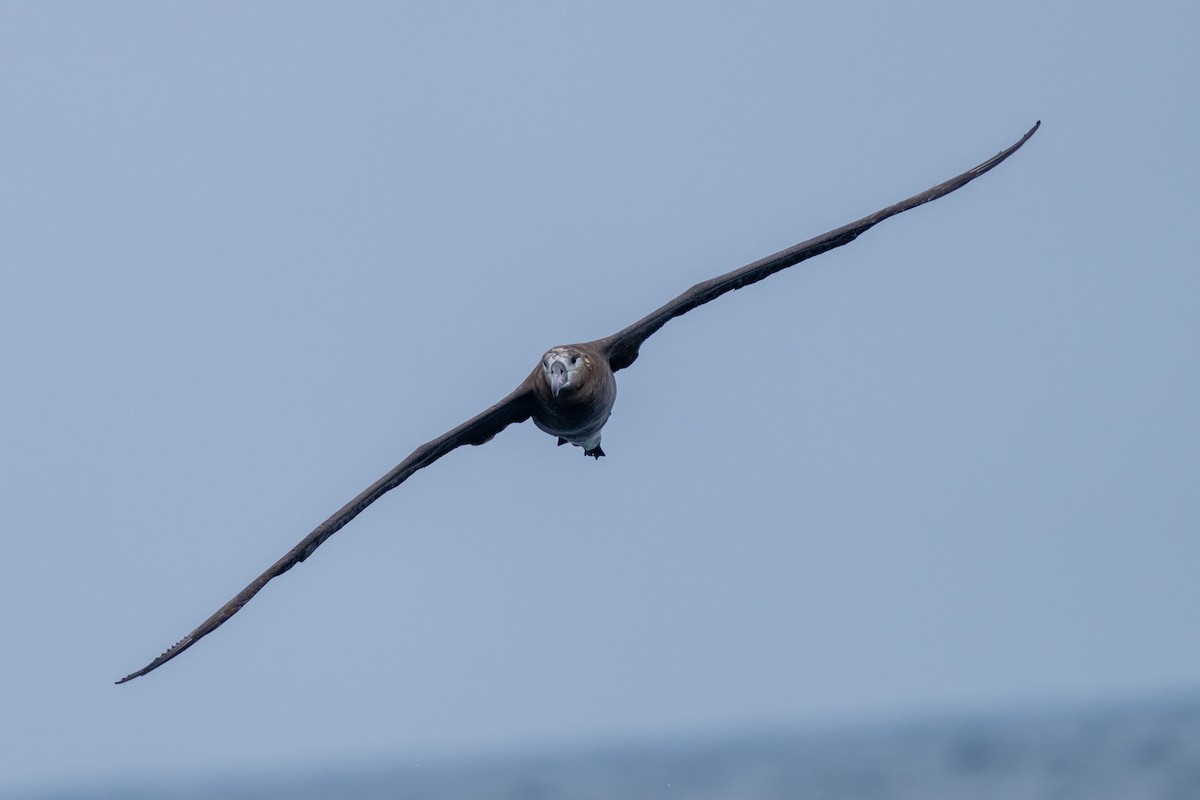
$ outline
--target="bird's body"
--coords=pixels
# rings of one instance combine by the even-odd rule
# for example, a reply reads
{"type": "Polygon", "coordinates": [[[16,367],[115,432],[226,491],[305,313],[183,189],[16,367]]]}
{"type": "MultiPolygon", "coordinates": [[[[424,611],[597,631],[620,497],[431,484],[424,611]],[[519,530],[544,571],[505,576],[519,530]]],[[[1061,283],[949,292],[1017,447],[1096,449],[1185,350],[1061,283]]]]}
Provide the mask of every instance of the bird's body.
{"type": "Polygon", "coordinates": [[[616,397],[616,380],[605,355],[590,343],[555,347],[544,355],[542,361],[527,380],[533,391],[532,419],[539,429],[559,438],[560,443],[569,443],[583,448],[586,455],[598,458],[605,455],[600,448],[601,432],[611,413],[616,397]]]}
{"type": "Polygon", "coordinates": [[[175,657],[228,620],[270,581],[307,559],[325,541],[376,500],[415,473],[460,446],[484,444],[509,425],[532,419],[538,428],[558,438],[558,444],[569,443],[584,448],[584,454],[598,458],[604,454],[600,447],[601,432],[610,415],[616,398],[615,372],[634,364],[643,343],[669,321],[728,292],[757,282],[786,268],[850,242],[885,219],[941,197],[961,187],[995,167],[1022,146],[1038,128],[1039,122],[1012,146],[967,172],[868,216],[730,272],[698,284],[640,320],[610,336],[585,343],[551,348],[530,375],[507,397],[475,417],[423,445],[307,535],[299,543],[183,639],[146,666],[117,682],[122,683],[149,672],[175,657]]]}

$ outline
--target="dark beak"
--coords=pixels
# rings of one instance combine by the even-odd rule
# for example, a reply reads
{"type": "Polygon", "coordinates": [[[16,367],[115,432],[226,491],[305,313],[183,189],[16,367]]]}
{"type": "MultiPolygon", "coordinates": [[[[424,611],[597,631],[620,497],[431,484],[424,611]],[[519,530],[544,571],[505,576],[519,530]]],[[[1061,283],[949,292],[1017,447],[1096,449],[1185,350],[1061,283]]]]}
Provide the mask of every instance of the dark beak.
{"type": "Polygon", "coordinates": [[[568,376],[566,366],[561,360],[555,360],[550,367],[550,386],[553,396],[557,397],[562,389],[566,384],[568,380],[568,376]]]}

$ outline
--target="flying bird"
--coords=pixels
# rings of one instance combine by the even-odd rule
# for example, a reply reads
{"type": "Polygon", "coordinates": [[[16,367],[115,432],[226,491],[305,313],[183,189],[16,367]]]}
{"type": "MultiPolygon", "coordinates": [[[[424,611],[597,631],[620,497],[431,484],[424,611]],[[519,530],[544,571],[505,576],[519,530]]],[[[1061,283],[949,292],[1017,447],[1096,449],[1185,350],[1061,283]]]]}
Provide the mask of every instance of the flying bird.
{"type": "Polygon", "coordinates": [[[616,399],[615,373],[634,363],[645,340],[671,320],[727,293],[757,282],[798,263],[848,243],[883,220],[953,192],[1001,163],[1016,151],[1038,130],[1040,120],[1019,141],[981,164],[945,182],[863,218],[695,286],[617,333],[591,342],[552,347],[524,381],[505,398],[473,418],[417,448],[407,458],[314,529],[310,534],[189,634],[145,666],[116,682],[121,684],[152,671],[191,647],[234,615],[270,581],[307,559],[319,546],[370,505],[411,476],[462,445],[482,445],[510,425],[532,419],[537,427],[556,438],[559,445],[570,444],[582,448],[586,457],[602,458],[601,433],[616,399]]]}

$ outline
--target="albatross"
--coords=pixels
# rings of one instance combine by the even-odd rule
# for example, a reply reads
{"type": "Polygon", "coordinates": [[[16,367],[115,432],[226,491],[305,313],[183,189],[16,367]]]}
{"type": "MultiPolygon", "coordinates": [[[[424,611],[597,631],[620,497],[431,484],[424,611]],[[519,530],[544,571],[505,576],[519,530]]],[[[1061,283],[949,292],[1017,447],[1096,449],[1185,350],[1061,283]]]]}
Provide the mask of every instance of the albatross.
{"type": "Polygon", "coordinates": [[[883,220],[947,195],[997,166],[1020,148],[1040,127],[1040,120],[1013,145],[975,167],[936,186],[841,227],[694,286],[646,316],[610,336],[584,343],[552,347],[517,389],[480,414],[415,449],[409,456],[305,536],[300,542],[184,638],[142,668],[116,682],[122,684],[152,671],[179,655],[223,624],[271,581],[307,559],[324,542],[374,502],[417,472],[459,447],[485,444],[508,426],[531,419],[538,428],[557,438],[557,445],[570,444],[582,448],[585,456],[602,458],[601,433],[616,400],[615,373],[635,363],[643,343],[669,321],[732,291],[753,284],[796,264],[849,243],[883,220]]]}

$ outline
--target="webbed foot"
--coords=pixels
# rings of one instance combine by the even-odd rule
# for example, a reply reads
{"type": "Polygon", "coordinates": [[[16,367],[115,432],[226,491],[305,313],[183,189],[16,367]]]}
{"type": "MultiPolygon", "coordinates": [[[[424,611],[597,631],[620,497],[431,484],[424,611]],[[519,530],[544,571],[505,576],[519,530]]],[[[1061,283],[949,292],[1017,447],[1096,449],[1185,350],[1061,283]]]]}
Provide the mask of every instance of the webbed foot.
{"type": "Polygon", "coordinates": [[[597,459],[606,455],[598,444],[597,446],[591,449],[583,451],[585,456],[591,456],[597,459]]]}

